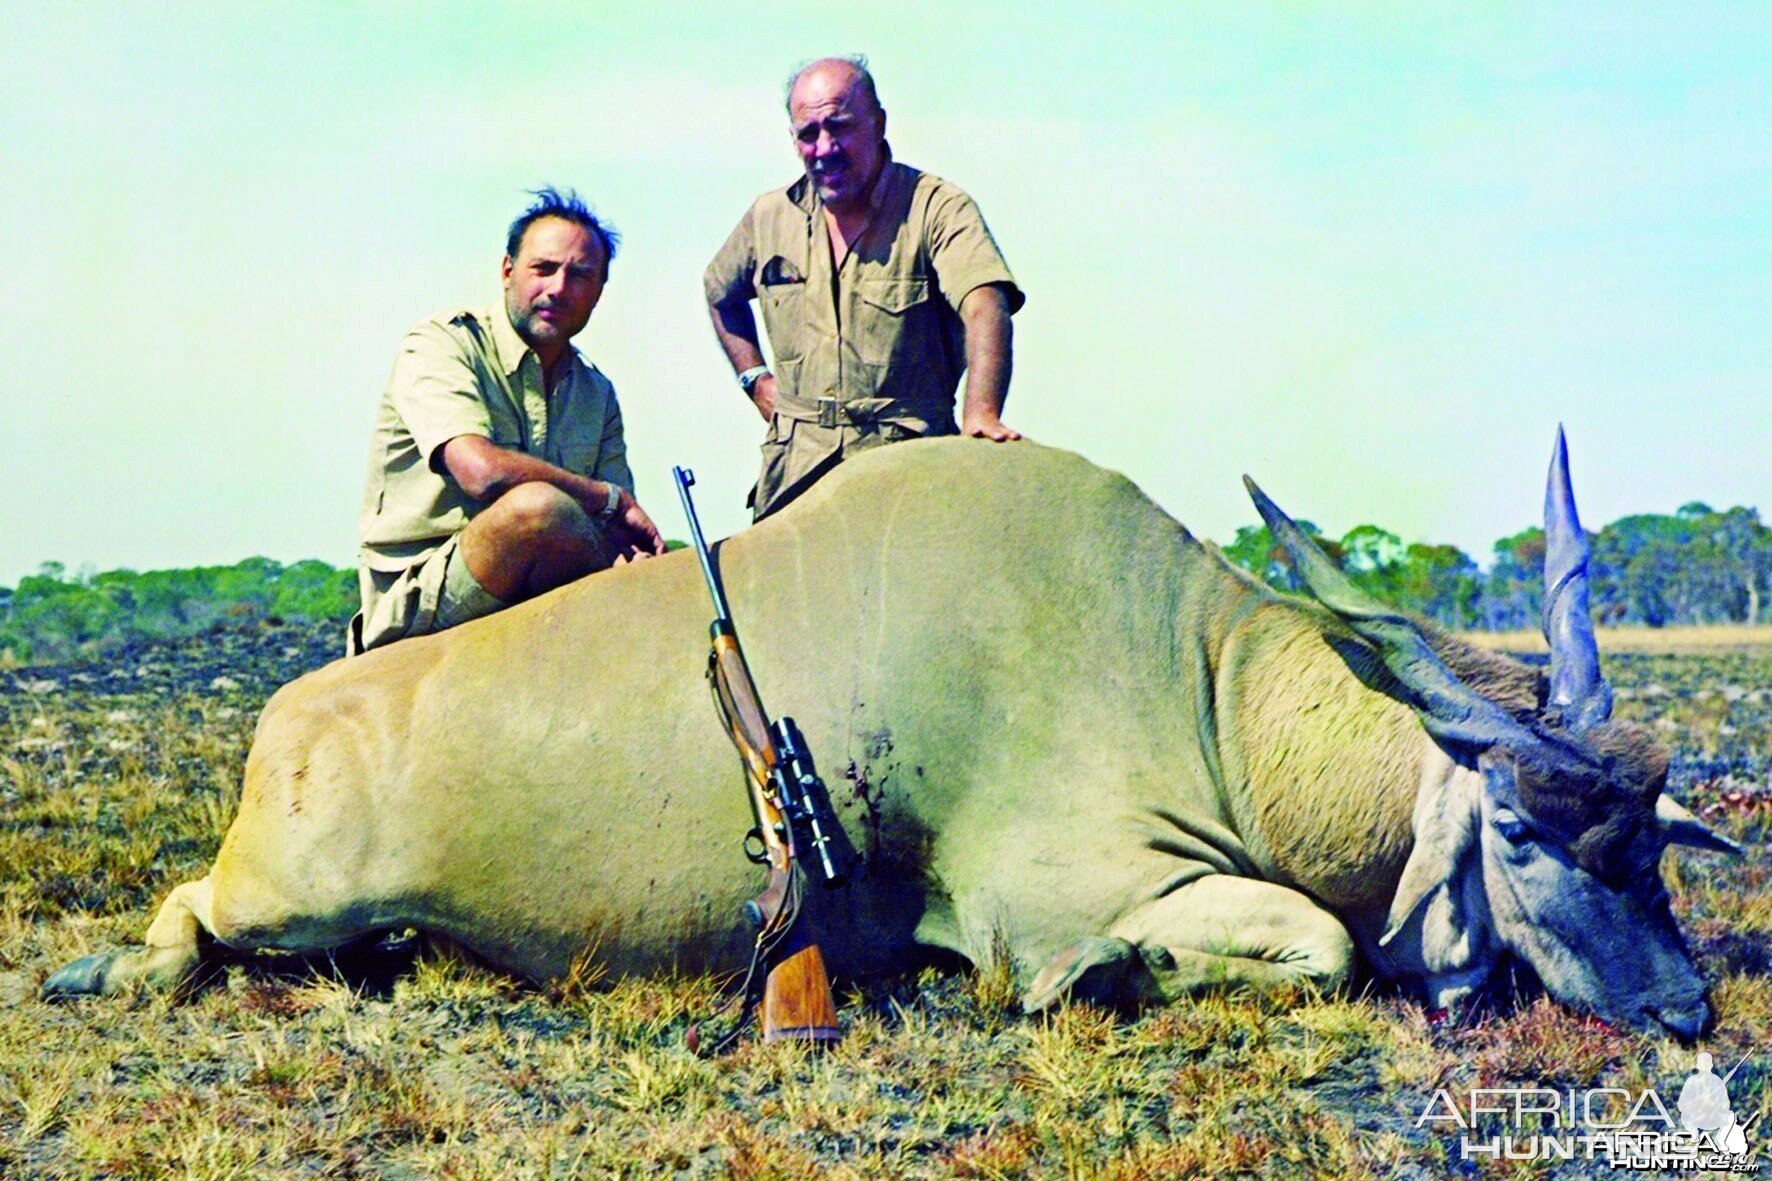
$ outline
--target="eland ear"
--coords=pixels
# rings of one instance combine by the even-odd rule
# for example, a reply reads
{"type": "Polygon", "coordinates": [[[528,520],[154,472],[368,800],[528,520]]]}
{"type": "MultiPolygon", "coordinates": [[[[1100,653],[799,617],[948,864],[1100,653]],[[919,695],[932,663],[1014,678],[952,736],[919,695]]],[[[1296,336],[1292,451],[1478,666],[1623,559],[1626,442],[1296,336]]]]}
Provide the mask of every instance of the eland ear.
{"type": "Polygon", "coordinates": [[[1473,871],[1479,875],[1479,805],[1468,785],[1468,778],[1455,772],[1443,781],[1423,786],[1414,814],[1414,843],[1403,870],[1378,946],[1388,951],[1408,932],[1420,936],[1423,961],[1430,967],[1454,964],[1470,958],[1469,933],[1473,917],[1486,923],[1486,915],[1471,915],[1466,879],[1473,871]]]}
{"type": "Polygon", "coordinates": [[[1534,741],[1533,736],[1501,707],[1467,686],[1443,663],[1412,619],[1361,589],[1245,474],[1244,486],[1274,537],[1286,548],[1295,568],[1313,595],[1376,649],[1385,666],[1410,695],[1411,703],[1427,730],[1438,739],[1478,750],[1502,744],[1522,745],[1534,741]]]}
{"type": "Polygon", "coordinates": [[[1415,843],[1401,877],[1378,948],[1395,974],[1414,977],[1429,1003],[1439,1009],[1459,1007],[1484,985],[1499,961],[1501,950],[1494,931],[1484,884],[1477,777],[1463,769],[1455,769],[1435,781],[1424,782],[1417,798],[1414,820],[1415,843]]]}
{"type": "Polygon", "coordinates": [[[1657,820],[1669,843],[1694,848],[1740,856],[1744,851],[1741,845],[1713,831],[1689,810],[1663,793],[1657,799],[1655,810],[1657,820]]]}

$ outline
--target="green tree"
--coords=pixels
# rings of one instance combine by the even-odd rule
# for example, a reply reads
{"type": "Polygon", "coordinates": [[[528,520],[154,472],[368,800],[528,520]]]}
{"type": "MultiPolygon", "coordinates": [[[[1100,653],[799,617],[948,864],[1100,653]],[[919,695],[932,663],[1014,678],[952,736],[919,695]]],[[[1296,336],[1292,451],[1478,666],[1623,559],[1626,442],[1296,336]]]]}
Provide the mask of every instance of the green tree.
{"type": "Polygon", "coordinates": [[[358,591],[355,572],[337,569],[317,560],[309,559],[284,568],[278,578],[270,604],[271,613],[284,617],[314,619],[348,619],[358,606],[358,591]]]}
{"type": "Polygon", "coordinates": [[[1475,626],[1480,620],[1480,603],[1483,587],[1480,570],[1475,561],[1456,546],[1414,543],[1408,546],[1397,578],[1400,603],[1448,628],[1459,629],[1475,626]]]}
{"type": "Polygon", "coordinates": [[[1772,598],[1772,529],[1762,523],[1756,509],[1738,506],[1721,513],[1712,513],[1700,523],[1722,554],[1728,578],[1739,586],[1742,606],[1741,621],[1749,625],[1759,624],[1768,598],[1772,598]]]}
{"type": "MultiPolygon", "coordinates": [[[[1227,558],[1240,567],[1278,589],[1295,594],[1303,589],[1285,549],[1273,536],[1266,526],[1240,526],[1234,541],[1221,549],[1227,558]]],[[[1342,552],[1340,544],[1322,536],[1318,527],[1308,520],[1298,520],[1298,527],[1337,562],[1341,560],[1342,552]]]]}
{"type": "Polygon", "coordinates": [[[1356,584],[1382,600],[1408,609],[1412,606],[1402,600],[1402,575],[1406,557],[1406,548],[1397,536],[1375,525],[1363,524],[1350,530],[1342,537],[1340,561],[1342,568],[1356,584]]]}
{"type": "Polygon", "coordinates": [[[1480,614],[1484,626],[1492,630],[1517,630],[1538,627],[1542,608],[1542,571],[1545,552],[1545,540],[1542,528],[1534,526],[1495,543],[1493,549],[1494,559],[1485,583],[1480,614]]]}
{"type": "Polygon", "coordinates": [[[87,572],[70,579],[63,563],[48,562],[9,593],[0,588],[0,650],[13,660],[58,660],[142,637],[185,635],[198,631],[233,613],[273,613],[286,618],[345,621],[356,606],[355,574],[310,559],[287,568],[268,558],[256,557],[231,565],[138,573],[127,569],[87,572]]]}

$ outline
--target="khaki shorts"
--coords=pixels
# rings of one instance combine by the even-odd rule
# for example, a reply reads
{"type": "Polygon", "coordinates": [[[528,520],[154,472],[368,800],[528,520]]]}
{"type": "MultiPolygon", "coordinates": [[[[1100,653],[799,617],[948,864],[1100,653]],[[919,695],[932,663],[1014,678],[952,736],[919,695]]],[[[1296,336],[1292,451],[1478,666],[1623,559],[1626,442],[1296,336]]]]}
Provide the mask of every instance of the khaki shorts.
{"type": "Polygon", "coordinates": [[[404,638],[436,632],[501,610],[510,605],[486,591],[475,579],[459,552],[460,535],[454,535],[420,564],[396,573],[360,568],[360,588],[369,609],[352,619],[346,654],[354,654],[404,638]]]}

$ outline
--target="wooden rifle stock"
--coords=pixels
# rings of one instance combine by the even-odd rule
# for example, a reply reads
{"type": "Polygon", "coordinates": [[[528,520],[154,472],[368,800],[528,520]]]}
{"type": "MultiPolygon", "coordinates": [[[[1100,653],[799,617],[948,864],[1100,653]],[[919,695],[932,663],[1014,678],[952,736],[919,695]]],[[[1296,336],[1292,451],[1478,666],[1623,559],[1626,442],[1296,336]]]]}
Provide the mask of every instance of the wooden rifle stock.
{"type": "Polygon", "coordinates": [[[759,1019],[765,1042],[796,1040],[824,1043],[840,1040],[842,1033],[822,953],[807,931],[806,923],[794,923],[775,950],[773,963],[768,968],[759,1019]]]}
{"type": "Polygon", "coordinates": [[[839,1040],[842,1034],[823,956],[802,913],[804,875],[797,862],[793,827],[784,816],[776,782],[781,770],[768,719],[734,631],[688,491],[694,475],[679,467],[676,474],[679,490],[717,615],[710,629],[709,675],[719,712],[744,763],[748,788],[769,874],[764,890],[744,908],[759,926],[757,947],[764,963],[765,981],[757,1015],[765,1041],[797,1040],[823,1044],[839,1040]]]}
{"type": "Polygon", "coordinates": [[[709,670],[734,743],[744,758],[749,786],[770,877],[765,889],[746,908],[761,926],[759,942],[768,947],[765,984],[758,1017],[765,1041],[789,1040],[836,1041],[842,1036],[823,956],[806,923],[800,920],[801,887],[791,826],[786,823],[774,798],[773,777],[778,761],[763,710],[735,636],[715,622],[709,670]]]}

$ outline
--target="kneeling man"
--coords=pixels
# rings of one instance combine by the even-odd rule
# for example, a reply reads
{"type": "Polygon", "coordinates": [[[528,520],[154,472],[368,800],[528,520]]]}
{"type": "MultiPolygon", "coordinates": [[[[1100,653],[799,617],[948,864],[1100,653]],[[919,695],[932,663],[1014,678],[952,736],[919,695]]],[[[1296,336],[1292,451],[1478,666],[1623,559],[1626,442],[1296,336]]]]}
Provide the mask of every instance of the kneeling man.
{"type": "Polygon", "coordinates": [[[568,342],[584,328],[603,291],[618,239],[574,194],[547,188],[509,228],[502,267],[503,299],[487,310],[460,310],[428,319],[408,333],[378,412],[360,521],[360,612],[352,621],[348,647],[354,653],[486,615],[626,559],[664,552],[663,539],[633,495],[619,408],[612,384],[568,342]]]}

